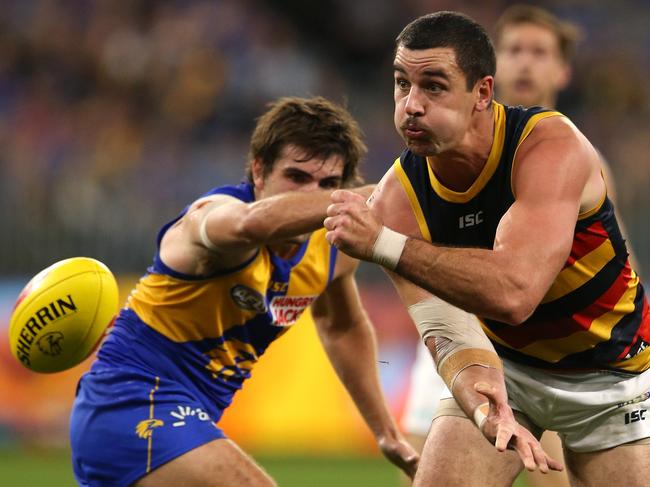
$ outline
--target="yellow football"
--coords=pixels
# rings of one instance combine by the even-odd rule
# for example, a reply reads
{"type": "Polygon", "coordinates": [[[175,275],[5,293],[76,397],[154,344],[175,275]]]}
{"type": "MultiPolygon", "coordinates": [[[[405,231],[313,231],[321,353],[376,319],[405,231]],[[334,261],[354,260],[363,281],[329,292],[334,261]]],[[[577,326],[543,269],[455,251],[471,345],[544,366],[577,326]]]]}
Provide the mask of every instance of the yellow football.
{"type": "Polygon", "coordinates": [[[94,259],[83,257],[76,257],[60,261],[38,273],[24,288],[16,301],[9,326],[9,341],[12,354],[25,366],[33,371],[46,373],[62,371],[77,365],[92,353],[111,324],[118,310],[118,289],[116,281],[110,270],[102,263],[94,259]]]}

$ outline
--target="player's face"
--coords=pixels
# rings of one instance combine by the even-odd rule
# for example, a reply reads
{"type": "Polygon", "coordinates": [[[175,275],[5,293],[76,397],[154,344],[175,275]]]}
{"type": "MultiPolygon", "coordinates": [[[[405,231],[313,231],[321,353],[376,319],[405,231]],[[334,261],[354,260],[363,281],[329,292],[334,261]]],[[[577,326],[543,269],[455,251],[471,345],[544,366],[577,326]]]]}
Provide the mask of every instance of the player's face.
{"type": "MultiPolygon", "coordinates": [[[[290,191],[313,191],[340,188],[343,180],[344,160],[340,154],[334,154],[327,158],[314,158],[308,159],[304,150],[293,145],[288,145],[283,148],[270,173],[264,176],[261,164],[256,161],[253,164],[253,178],[257,200],[290,191]]],[[[309,235],[305,235],[292,239],[290,243],[302,243],[309,235]]]]}
{"type": "Polygon", "coordinates": [[[508,105],[518,105],[529,106],[538,105],[553,108],[557,97],[557,93],[566,86],[569,80],[570,72],[569,68],[562,58],[559,43],[556,35],[550,30],[542,26],[530,23],[522,23],[506,26],[503,30],[497,52],[497,70],[496,81],[497,99],[508,105]]]}
{"type": "Polygon", "coordinates": [[[433,156],[455,148],[462,140],[469,126],[477,94],[472,90],[468,91],[465,76],[457,64],[454,50],[450,48],[436,48],[421,50],[411,50],[401,46],[397,49],[394,61],[394,92],[395,110],[394,121],[397,131],[412,151],[420,156],[433,156]]]}
{"type": "Polygon", "coordinates": [[[253,168],[254,181],[257,194],[259,199],[290,191],[313,191],[325,189],[335,189],[341,187],[344,167],[344,161],[342,156],[338,154],[332,155],[326,159],[320,158],[314,158],[308,159],[304,150],[293,145],[288,145],[283,148],[270,173],[264,176],[260,165],[254,163],[253,168]]]}

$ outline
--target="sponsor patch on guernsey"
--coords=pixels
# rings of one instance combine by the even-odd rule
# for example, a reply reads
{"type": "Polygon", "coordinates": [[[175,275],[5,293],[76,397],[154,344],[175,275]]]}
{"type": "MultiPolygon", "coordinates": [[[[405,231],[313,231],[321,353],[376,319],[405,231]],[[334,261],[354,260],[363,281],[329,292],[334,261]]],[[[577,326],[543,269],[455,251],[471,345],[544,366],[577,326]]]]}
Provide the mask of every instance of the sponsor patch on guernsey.
{"type": "Polygon", "coordinates": [[[239,284],[237,284],[230,289],[230,294],[232,299],[240,308],[259,313],[264,313],[266,309],[264,296],[252,288],[239,284]]]}
{"type": "Polygon", "coordinates": [[[270,308],[273,318],[273,324],[277,326],[291,326],[298,320],[306,308],[315,300],[317,296],[276,296],[271,301],[270,308]]]}

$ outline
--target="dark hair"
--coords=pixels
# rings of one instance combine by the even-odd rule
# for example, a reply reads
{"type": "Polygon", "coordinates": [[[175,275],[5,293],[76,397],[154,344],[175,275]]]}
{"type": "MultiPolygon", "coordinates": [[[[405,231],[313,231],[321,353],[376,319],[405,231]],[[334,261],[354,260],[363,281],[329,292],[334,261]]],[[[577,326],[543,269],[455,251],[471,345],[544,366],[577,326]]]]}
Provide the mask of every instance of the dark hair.
{"type": "Polygon", "coordinates": [[[577,42],[581,39],[582,33],[580,29],[572,23],[561,20],[556,16],[550,12],[542,8],[530,5],[513,5],[505,10],[500,17],[496,24],[495,33],[495,43],[498,47],[501,41],[503,31],[507,26],[528,23],[540,26],[546,28],[556,36],[559,46],[561,55],[565,62],[570,62],[575,50],[577,42]]]}
{"type": "Polygon", "coordinates": [[[448,11],[441,11],[420,17],[408,24],[396,38],[396,48],[401,46],[413,50],[421,50],[440,47],[449,47],[454,50],[457,63],[467,80],[467,89],[471,90],[476,82],[485,76],[494,76],[496,69],[496,60],[493,46],[485,29],[471,18],[461,13],[448,11]]]}
{"type": "Polygon", "coordinates": [[[346,109],[321,97],[308,98],[284,97],[269,104],[266,112],[257,119],[257,123],[251,138],[247,171],[247,179],[252,183],[252,174],[251,165],[254,159],[262,163],[264,176],[269,174],[284,147],[291,144],[305,151],[306,159],[318,157],[327,158],[336,154],[341,155],[345,161],[342,177],[343,186],[357,185],[361,180],[358,168],[361,159],[368,150],[363,142],[361,128],[346,109]]]}

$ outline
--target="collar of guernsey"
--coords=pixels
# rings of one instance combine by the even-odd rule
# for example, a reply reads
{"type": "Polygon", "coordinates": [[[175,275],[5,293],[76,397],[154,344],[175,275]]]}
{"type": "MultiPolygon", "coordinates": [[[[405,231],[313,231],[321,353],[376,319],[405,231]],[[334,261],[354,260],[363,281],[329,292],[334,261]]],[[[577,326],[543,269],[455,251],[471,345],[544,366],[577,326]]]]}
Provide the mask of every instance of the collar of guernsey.
{"type": "MultiPolygon", "coordinates": [[[[492,320],[483,320],[485,331],[501,355],[518,362],[540,367],[572,370],[612,369],[635,373],[650,369],[650,313],[642,284],[629,263],[627,250],[610,201],[605,196],[595,207],[578,215],[572,248],[565,264],[531,317],[523,324],[512,326],[492,320]]],[[[455,192],[444,186],[436,177],[426,159],[406,150],[392,167],[405,190],[422,234],[426,240],[452,246],[492,248],[499,222],[517,198],[510,182],[518,148],[540,120],[562,114],[537,107],[527,109],[494,103],[494,139],[487,163],[474,183],[466,192],[455,192]]]]}
{"type": "MultiPolygon", "coordinates": [[[[267,247],[262,247],[248,262],[227,271],[207,276],[191,276],[178,273],[164,264],[157,251],[153,264],[139,281],[128,300],[127,307],[145,324],[166,339],[166,345],[178,349],[179,357],[187,354],[216,380],[237,386],[250,376],[250,370],[271,342],[282,334],[299,319],[302,314],[331,281],[336,259],[336,249],[328,244],[325,238],[325,229],[313,233],[292,258],[285,260],[272,253],[267,247]]],[[[237,186],[225,186],[212,189],[204,195],[226,194],[247,202],[255,201],[252,184],[243,183],[237,186]]],[[[181,214],[162,228],[158,236],[158,245],[166,230],[185,214],[187,207],[181,214]]]]}

